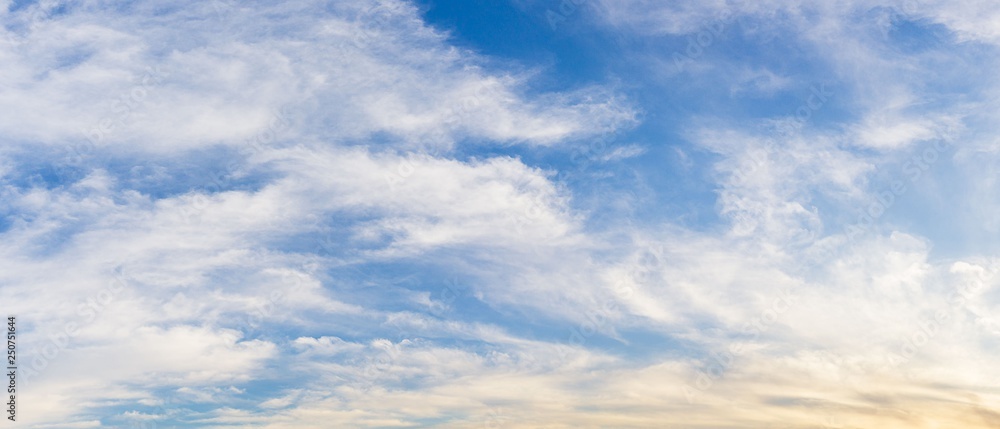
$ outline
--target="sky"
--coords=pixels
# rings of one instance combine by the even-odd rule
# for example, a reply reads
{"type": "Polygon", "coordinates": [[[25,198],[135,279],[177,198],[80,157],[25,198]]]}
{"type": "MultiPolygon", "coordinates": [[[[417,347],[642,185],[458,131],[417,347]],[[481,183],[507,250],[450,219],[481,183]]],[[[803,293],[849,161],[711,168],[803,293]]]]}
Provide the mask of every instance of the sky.
{"type": "Polygon", "coordinates": [[[993,316],[1000,307],[1000,182],[1000,3],[988,0],[697,1],[611,0],[336,0],[240,1],[0,0],[0,315],[17,319],[16,421],[5,426],[31,428],[956,428],[1000,427],[1000,325],[993,316]]]}

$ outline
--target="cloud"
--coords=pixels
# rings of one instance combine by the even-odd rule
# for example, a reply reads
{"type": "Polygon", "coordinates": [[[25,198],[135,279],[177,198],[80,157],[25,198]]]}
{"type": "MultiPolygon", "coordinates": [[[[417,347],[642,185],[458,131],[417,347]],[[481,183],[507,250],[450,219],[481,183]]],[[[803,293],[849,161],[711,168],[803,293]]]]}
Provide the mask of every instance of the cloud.
{"type": "Polygon", "coordinates": [[[9,19],[24,19],[28,28],[7,33],[17,41],[4,45],[5,73],[11,84],[4,89],[7,114],[0,125],[13,140],[63,146],[69,158],[88,158],[103,153],[121,153],[123,147],[159,152],[224,144],[237,146],[252,138],[270,122],[272,114],[290,106],[305,114],[297,119],[314,134],[330,140],[361,139],[385,132],[412,146],[449,147],[455,140],[468,139],[549,144],[606,130],[633,120],[628,104],[598,87],[561,94],[548,94],[526,101],[522,90],[530,76],[488,73],[474,54],[448,47],[445,35],[422,23],[416,8],[404,2],[372,0],[339,4],[304,1],[252,8],[224,2],[163,6],[162,12],[142,2],[110,15],[99,2],[67,6],[64,14],[37,12],[46,8],[37,4],[7,15],[9,19]],[[239,31],[219,37],[222,28],[239,31]]]}
{"type": "Polygon", "coordinates": [[[648,1],[602,2],[595,35],[612,27],[640,40],[619,58],[635,74],[549,86],[547,72],[461,48],[461,36],[436,29],[413,2],[363,0],[272,4],[159,2],[109,6],[107,2],[4,4],[3,74],[0,164],[0,294],[22,322],[21,340],[24,422],[32,427],[96,427],[143,423],[205,427],[244,425],[264,427],[646,427],[663,425],[829,427],[988,427],[996,421],[994,355],[997,260],[990,251],[991,232],[994,80],[962,78],[968,65],[988,66],[995,41],[988,4],[971,2],[946,10],[941,3],[852,2],[820,5],[797,2],[665,4],[648,1]],[[952,245],[921,212],[943,213],[953,201],[982,252],[952,245]],[[580,141],[613,134],[617,140],[597,153],[581,152],[580,141]],[[697,205],[705,214],[693,223],[674,212],[683,205],[697,205]],[[693,39],[702,52],[672,68],[693,39]],[[663,163],[662,154],[683,154],[683,170],[663,163]],[[589,180],[567,180],[565,170],[575,169],[589,180]],[[767,38],[774,51],[754,44],[767,38]]]}
{"type": "Polygon", "coordinates": [[[10,114],[0,122],[9,143],[4,153],[5,246],[4,295],[26,322],[24,371],[36,389],[24,393],[23,402],[45,404],[49,413],[26,416],[28,424],[92,425],[95,420],[177,418],[185,404],[229,401],[241,394],[217,386],[248,383],[283,353],[279,340],[268,338],[274,325],[323,326],[308,316],[323,314],[349,326],[379,317],[381,310],[346,289],[334,293],[325,271],[339,266],[410,258],[439,249],[462,248],[522,252],[521,247],[571,246],[585,242],[564,190],[548,179],[549,173],[504,155],[463,162],[446,156],[455,143],[552,145],[633,123],[632,108],[612,91],[593,86],[563,93],[528,94],[529,76],[485,69],[477,55],[449,46],[445,35],[425,25],[411,4],[391,1],[343,3],[302,2],[253,9],[232,3],[130,5],[111,13],[100,1],[65,5],[38,3],[5,13],[7,41],[0,50],[10,84],[3,89],[10,114]],[[345,233],[352,245],[369,249],[353,255],[332,255],[316,235],[327,229],[345,233]],[[169,409],[149,410],[151,396],[172,385],[177,396],[169,409]],[[99,412],[98,407],[126,406],[116,417],[99,412]],[[38,163],[57,167],[53,170],[32,173],[38,163]],[[286,246],[295,238],[308,240],[304,247],[286,246]],[[219,36],[220,25],[235,32],[219,36]],[[21,182],[30,173],[41,180],[21,182]],[[367,150],[357,141],[373,141],[367,150]]]}

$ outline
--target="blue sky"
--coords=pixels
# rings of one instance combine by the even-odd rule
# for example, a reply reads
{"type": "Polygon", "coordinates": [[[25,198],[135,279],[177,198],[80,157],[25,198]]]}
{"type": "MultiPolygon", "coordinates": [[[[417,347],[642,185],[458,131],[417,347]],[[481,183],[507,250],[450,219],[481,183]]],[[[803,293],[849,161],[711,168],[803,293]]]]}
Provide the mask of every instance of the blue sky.
{"type": "Polygon", "coordinates": [[[1000,7],[988,1],[872,0],[813,2],[799,0],[678,2],[643,0],[382,0],[254,2],[0,0],[0,310],[20,320],[18,428],[298,428],[339,427],[646,428],[878,428],[996,427],[1000,417],[998,342],[997,186],[1000,7]]]}

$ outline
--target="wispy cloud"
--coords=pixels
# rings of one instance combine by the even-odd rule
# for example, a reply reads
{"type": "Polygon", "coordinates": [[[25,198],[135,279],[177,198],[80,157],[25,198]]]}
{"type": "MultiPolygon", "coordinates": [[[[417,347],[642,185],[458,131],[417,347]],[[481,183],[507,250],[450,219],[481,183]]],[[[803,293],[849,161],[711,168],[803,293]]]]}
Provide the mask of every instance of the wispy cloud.
{"type": "Polygon", "coordinates": [[[29,427],[608,427],[995,427],[997,276],[995,202],[996,114],[996,8],[987,2],[706,2],[686,4],[634,0],[610,2],[518,2],[511,24],[531,46],[483,48],[475,32],[435,27],[435,5],[397,0],[293,1],[276,4],[230,2],[3,2],[0,101],[0,292],[3,308],[21,321],[19,423],[29,427]],[[549,26],[549,9],[575,20],[574,31],[549,26]],[[596,40],[614,34],[616,52],[596,40]]]}

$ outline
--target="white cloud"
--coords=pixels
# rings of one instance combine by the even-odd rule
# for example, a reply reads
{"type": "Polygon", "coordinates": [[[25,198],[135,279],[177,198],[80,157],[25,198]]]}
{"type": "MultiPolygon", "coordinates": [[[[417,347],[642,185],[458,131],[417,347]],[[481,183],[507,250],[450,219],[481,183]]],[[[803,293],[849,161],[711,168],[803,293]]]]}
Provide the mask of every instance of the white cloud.
{"type": "MultiPolygon", "coordinates": [[[[560,94],[528,95],[529,76],[486,71],[475,54],[450,47],[444,35],[422,23],[416,8],[400,1],[342,3],[295,2],[253,9],[234,4],[164,4],[161,9],[138,3],[113,14],[100,2],[67,5],[65,13],[52,13],[49,4],[6,13],[4,20],[21,21],[0,49],[4,62],[6,114],[0,124],[11,144],[4,156],[4,201],[16,215],[0,249],[8,263],[0,274],[9,303],[29,324],[25,356],[36,390],[23,400],[46,405],[47,412],[24,417],[29,424],[92,425],[94,408],[148,401],[153,388],[173,386],[184,401],[219,402],[232,393],[220,387],[249,381],[281,353],[278,343],[240,337],[264,324],[321,325],[301,312],[362,319],[380,314],[357,303],[346,289],[335,293],[322,270],[343,262],[309,252],[278,250],[273,241],[320,232],[316,220],[346,214],[377,216],[347,224],[360,244],[388,235],[392,240],[364,257],[386,260],[452,246],[520,252],[521,246],[564,248],[585,242],[565,194],[543,172],[506,156],[463,162],[440,156],[458,140],[549,145],[632,123],[631,107],[611,91],[596,86],[560,94]],[[157,186],[179,176],[172,166],[203,162],[220,177],[194,180],[201,189],[136,190],[112,163],[150,160],[157,186]],[[15,182],[19,167],[12,157],[66,166],[56,186],[22,186],[15,182]],[[384,150],[352,149],[346,145],[390,135],[384,150]],[[254,173],[267,176],[258,189],[228,189],[254,173]],[[398,148],[429,148],[438,155],[396,153],[398,148]],[[322,16],[300,13],[316,6],[330,6],[322,16]],[[219,37],[218,19],[236,33],[219,37]],[[414,171],[392,181],[403,162],[414,171]],[[200,158],[210,151],[222,151],[222,160],[200,158]]],[[[130,410],[123,418],[163,415],[130,410]]]]}
{"type": "MultiPolygon", "coordinates": [[[[160,17],[152,17],[146,5],[131,6],[131,14],[109,14],[100,4],[70,6],[68,15],[34,16],[30,31],[0,49],[9,83],[5,90],[5,110],[13,113],[0,120],[0,126],[11,139],[65,146],[68,157],[90,157],[105,149],[119,153],[123,146],[159,152],[221,144],[238,145],[265,129],[273,112],[292,106],[302,115],[296,119],[310,131],[335,140],[367,138],[377,133],[388,133],[412,146],[448,147],[456,138],[547,144],[602,131],[633,121],[630,107],[612,94],[597,88],[527,100],[522,94],[528,77],[487,73],[473,54],[447,46],[445,36],[421,22],[417,8],[401,1],[371,1],[345,3],[302,1],[252,8],[220,2],[187,5],[160,17]],[[225,37],[217,37],[218,20],[239,33],[225,37]]],[[[15,15],[31,14],[32,7],[15,15]]]]}
{"type": "MultiPolygon", "coordinates": [[[[704,117],[687,122],[681,133],[696,146],[676,153],[711,152],[710,178],[725,225],[687,230],[668,220],[623,219],[597,232],[574,204],[575,195],[550,172],[512,156],[463,156],[454,146],[553,145],[635,123],[635,109],[613,89],[597,86],[543,95],[530,90],[531,75],[489,69],[478,55],[451,46],[447,35],[425,25],[415,5],[389,0],[246,6],[238,3],[134,4],[127,13],[107,13],[104,2],[84,2],[61,13],[4,12],[12,39],[0,45],[4,76],[1,129],[11,143],[1,154],[2,199],[12,215],[0,247],[2,296],[25,322],[25,362],[43,362],[23,398],[40,411],[24,417],[34,427],[105,426],[93,416],[115,406],[119,418],[137,420],[183,417],[202,426],[318,427],[406,426],[441,420],[441,428],[501,424],[513,427],[646,427],[669,424],[758,428],[778,419],[791,428],[835,424],[863,427],[985,427],[994,415],[996,311],[995,260],[975,255],[944,259],[933,252],[934,242],[888,220],[853,240],[840,232],[873,195],[876,167],[926,140],[959,141],[968,121],[987,116],[962,99],[940,108],[916,96],[942,52],[902,54],[872,43],[892,19],[860,20],[853,14],[877,3],[801,4],[797,2],[670,4],[641,1],[605,3],[609,22],[645,36],[681,35],[736,23],[724,14],[785,18],[784,23],[843,83],[832,97],[855,113],[841,128],[823,129],[789,115],[751,123],[704,117]],[[470,282],[461,298],[490,311],[462,307],[413,274],[415,291],[339,270],[366,264],[412,271],[459,273],[470,282]],[[58,183],[23,184],[24,161],[73,165],[58,183]],[[214,177],[173,184],[176,165],[206,166],[214,177]],[[285,381],[280,389],[247,400],[248,381],[285,381]],[[701,378],[733,344],[742,346],[717,377],[701,378]],[[141,187],[119,165],[134,161],[151,174],[141,187]],[[79,144],[105,120],[96,147],[79,144]],[[184,404],[213,404],[214,411],[193,413],[184,404]],[[361,289],[367,281],[380,288],[377,300],[361,289]],[[159,397],[162,389],[171,390],[180,404],[159,397]],[[132,107],[114,103],[118,96],[133,97],[132,107]],[[161,69],[163,78],[145,75],[148,66],[161,69]]],[[[733,96],[780,93],[816,84],[771,68],[753,66],[726,74],[733,96]]],[[[985,4],[948,11],[923,6],[907,13],[941,22],[971,42],[995,39],[985,4]]],[[[629,143],[598,158],[605,163],[654,154],[653,149],[629,143]]]]}

